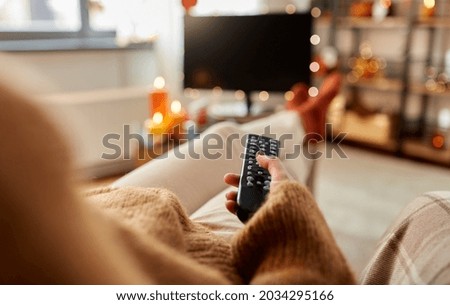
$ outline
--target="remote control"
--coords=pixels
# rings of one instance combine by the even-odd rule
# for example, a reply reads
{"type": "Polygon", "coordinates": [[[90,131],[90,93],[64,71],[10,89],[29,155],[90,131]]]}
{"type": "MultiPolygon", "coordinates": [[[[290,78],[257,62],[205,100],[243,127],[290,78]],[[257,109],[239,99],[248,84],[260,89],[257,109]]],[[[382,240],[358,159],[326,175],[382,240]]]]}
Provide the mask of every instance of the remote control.
{"type": "Polygon", "coordinates": [[[238,207],[237,212],[238,218],[244,223],[257,211],[264,201],[270,189],[271,176],[267,170],[259,166],[256,160],[256,156],[258,152],[262,152],[266,155],[271,156],[278,156],[279,146],[279,141],[271,138],[254,134],[248,134],[246,140],[246,144],[238,191],[237,198],[238,207]]]}

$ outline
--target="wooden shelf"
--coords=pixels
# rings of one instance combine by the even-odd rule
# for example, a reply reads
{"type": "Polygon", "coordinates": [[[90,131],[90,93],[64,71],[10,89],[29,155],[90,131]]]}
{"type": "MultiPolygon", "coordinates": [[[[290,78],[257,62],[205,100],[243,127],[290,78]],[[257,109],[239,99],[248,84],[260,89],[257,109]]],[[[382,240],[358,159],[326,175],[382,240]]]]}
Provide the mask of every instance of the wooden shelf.
{"type": "Polygon", "coordinates": [[[427,18],[419,19],[417,22],[417,26],[422,27],[444,28],[450,28],[450,18],[446,17],[429,17],[431,18],[427,18]]]}
{"type": "Polygon", "coordinates": [[[403,151],[405,155],[417,158],[424,160],[430,161],[447,165],[450,165],[450,149],[445,150],[441,150],[435,149],[428,145],[422,141],[416,140],[405,140],[403,143],[403,151]]]}
{"type": "Polygon", "coordinates": [[[426,88],[423,84],[417,83],[416,84],[412,84],[410,87],[410,92],[414,94],[426,95],[440,97],[446,97],[450,98],[450,90],[442,91],[444,92],[431,91],[426,88]]]}
{"type": "Polygon", "coordinates": [[[352,111],[347,111],[339,122],[334,122],[333,124],[335,135],[339,133],[345,134],[344,141],[358,143],[363,145],[390,152],[395,152],[397,148],[396,142],[391,138],[392,122],[386,114],[378,114],[365,116],[361,116],[352,111]]]}
{"type": "Polygon", "coordinates": [[[347,86],[352,86],[365,89],[369,89],[373,90],[389,92],[399,92],[401,91],[403,87],[403,83],[402,81],[398,79],[380,78],[375,78],[371,79],[363,79],[353,83],[354,82],[346,82],[347,86]]]}
{"type": "Polygon", "coordinates": [[[371,29],[378,30],[401,29],[408,29],[408,20],[403,17],[387,17],[381,20],[377,20],[371,17],[343,17],[338,19],[338,24],[340,27],[349,28],[371,29]]]}
{"type": "MultiPolygon", "coordinates": [[[[407,29],[409,25],[407,17],[387,17],[381,20],[377,20],[371,17],[342,17],[338,19],[338,26],[345,28],[353,28],[381,30],[394,29],[407,29]]],[[[415,21],[415,26],[422,27],[447,28],[450,28],[450,18],[442,17],[431,17],[429,18],[421,18],[415,21]]],[[[331,22],[331,18],[318,18],[321,19],[318,23],[325,25],[331,22]]]]}
{"type": "MultiPolygon", "coordinates": [[[[433,46],[443,38],[450,29],[449,1],[438,1],[436,14],[440,16],[424,18],[420,17],[419,2],[401,1],[394,9],[395,16],[389,16],[379,20],[372,17],[356,17],[346,16],[349,12],[349,3],[343,1],[337,1],[334,12],[338,18],[324,18],[317,23],[321,26],[327,25],[332,29],[343,32],[351,38],[351,48],[341,47],[339,54],[341,65],[340,69],[345,73],[349,68],[345,64],[347,59],[360,53],[359,47],[365,39],[372,39],[368,34],[375,33],[378,40],[385,35],[390,35],[390,44],[376,46],[388,50],[393,47],[400,50],[402,55],[395,55],[395,59],[390,59],[386,72],[389,77],[380,77],[352,81],[352,77],[348,77],[343,86],[352,94],[347,94],[348,98],[358,99],[358,91],[370,94],[379,93],[386,93],[387,98],[394,98],[394,94],[398,97],[399,105],[397,114],[391,115],[381,113],[369,115],[360,115],[356,113],[357,107],[353,107],[353,111],[342,107],[338,115],[334,115],[333,124],[334,131],[347,133],[343,141],[353,144],[393,153],[411,158],[425,160],[439,164],[450,165],[450,150],[442,150],[434,149],[425,142],[411,140],[410,135],[414,132],[425,131],[424,123],[428,117],[429,108],[427,103],[432,103],[439,98],[450,100],[450,88],[444,91],[431,91],[425,86],[425,82],[410,81],[411,77],[411,72],[408,66],[430,65],[434,60],[433,46]],[[412,100],[410,97],[421,97],[420,117],[414,126],[407,126],[408,118],[406,112],[412,100]],[[426,53],[418,52],[413,52],[412,48],[416,48],[417,42],[426,48],[426,53]],[[416,30],[420,30],[420,41],[415,40],[416,30]],[[399,40],[400,44],[395,44],[395,39],[399,40]]],[[[442,53],[438,60],[444,60],[442,53]]],[[[330,34],[337,34],[333,30],[330,34]]]]}
{"type": "Polygon", "coordinates": [[[313,20],[314,26],[319,27],[329,27],[332,23],[332,17],[330,16],[321,16],[317,18],[313,18],[313,20]]]}

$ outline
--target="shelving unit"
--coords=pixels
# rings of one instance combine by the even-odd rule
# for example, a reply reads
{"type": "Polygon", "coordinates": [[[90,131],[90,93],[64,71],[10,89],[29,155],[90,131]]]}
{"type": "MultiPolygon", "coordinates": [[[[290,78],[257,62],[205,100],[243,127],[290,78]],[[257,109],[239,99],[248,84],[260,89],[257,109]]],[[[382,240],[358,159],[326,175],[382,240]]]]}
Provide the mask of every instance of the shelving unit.
{"type": "MultiPolygon", "coordinates": [[[[334,129],[336,133],[345,132],[347,142],[383,150],[400,156],[415,158],[450,166],[450,130],[446,130],[447,134],[447,148],[439,149],[433,148],[431,144],[430,130],[436,129],[436,118],[429,114],[437,104],[447,103],[445,107],[450,109],[450,86],[444,91],[430,91],[425,84],[425,73],[417,73],[418,66],[428,67],[433,65],[442,68],[444,61],[443,46],[447,38],[450,42],[450,13],[450,2],[441,0],[436,1],[435,17],[422,18],[419,13],[419,7],[424,1],[393,0],[393,4],[401,6],[400,13],[377,20],[372,17],[349,17],[349,8],[353,1],[333,1],[332,7],[328,7],[331,14],[318,18],[317,26],[329,28],[329,44],[338,50],[340,62],[339,69],[347,76],[350,70],[347,64],[348,58],[356,56],[366,33],[382,32],[387,37],[393,37],[399,41],[398,45],[386,45],[386,48],[396,48],[402,52],[396,56],[397,67],[391,68],[392,62],[387,61],[387,69],[390,73],[384,76],[355,80],[347,80],[344,87],[347,99],[345,111],[334,129]],[[385,101],[392,109],[392,103],[396,103],[396,111],[389,113],[371,110],[361,114],[361,95],[368,92],[382,96],[389,96],[385,101]],[[341,49],[336,41],[338,31],[345,31],[351,35],[351,51],[341,49]],[[415,37],[419,30],[426,38],[421,46],[425,54],[420,56],[414,55],[415,37]],[[413,100],[415,102],[418,115],[413,119],[407,114],[413,100]],[[435,47],[439,41],[441,49],[437,51],[435,47]]],[[[385,97],[380,97],[381,103],[385,97]]],[[[446,48],[450,50],[450,43],[446,48]]]]}

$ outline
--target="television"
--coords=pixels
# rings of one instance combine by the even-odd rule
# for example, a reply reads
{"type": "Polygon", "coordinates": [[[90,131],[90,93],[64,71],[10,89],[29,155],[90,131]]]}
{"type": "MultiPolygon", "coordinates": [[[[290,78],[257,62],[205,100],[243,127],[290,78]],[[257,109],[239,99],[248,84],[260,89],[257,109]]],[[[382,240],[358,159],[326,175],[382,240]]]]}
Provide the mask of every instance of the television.
{"type": "Polygon", "coordinates": [[[194,16],[186,15],[184,19],[184,88],[203,89],[212,89],[218,86],[224,90],[241,90],[246,93],[248,111],[250,111],[251,103],[251,91],[287,92],[297,82],[310,83],[311,45],[310,41],[312,24],[312,18],[309,12],[296,14],[274,14],[243,16],[194,16]]]}

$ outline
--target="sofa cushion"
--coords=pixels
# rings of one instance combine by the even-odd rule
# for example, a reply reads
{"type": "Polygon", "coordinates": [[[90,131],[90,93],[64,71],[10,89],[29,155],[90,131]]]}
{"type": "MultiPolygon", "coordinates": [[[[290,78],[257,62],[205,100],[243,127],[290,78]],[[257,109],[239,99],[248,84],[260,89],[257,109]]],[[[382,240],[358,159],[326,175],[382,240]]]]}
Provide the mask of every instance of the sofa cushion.
{"type": "Polygon", "coordinates": [[[373,257],[363,273],[361,281],[362,284],[450,284],[450,192],[431,192],[420,196],[408,205],[382,239],[373,257]]]}

